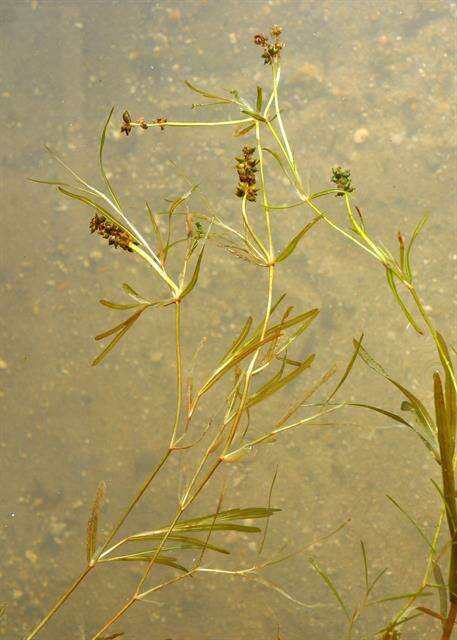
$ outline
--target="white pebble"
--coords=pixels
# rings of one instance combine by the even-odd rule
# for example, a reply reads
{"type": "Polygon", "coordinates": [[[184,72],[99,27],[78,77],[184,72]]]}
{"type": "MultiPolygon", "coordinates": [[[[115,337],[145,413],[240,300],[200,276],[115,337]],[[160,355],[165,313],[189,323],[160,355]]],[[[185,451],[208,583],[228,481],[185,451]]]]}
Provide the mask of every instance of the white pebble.
{"type": "Polygon", "coordinates": [[[368,129],[364,128],[359,128],[354,132],[353,139],[356,144],[360,144],[364,142],[369,136],[369,132],[368,129]]]}

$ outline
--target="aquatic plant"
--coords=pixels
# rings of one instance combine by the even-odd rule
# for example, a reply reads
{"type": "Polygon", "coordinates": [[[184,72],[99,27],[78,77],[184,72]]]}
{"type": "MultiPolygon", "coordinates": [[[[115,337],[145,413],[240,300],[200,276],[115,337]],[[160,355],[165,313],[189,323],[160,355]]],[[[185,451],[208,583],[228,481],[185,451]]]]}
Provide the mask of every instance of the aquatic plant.
{"type": "MultiPolygon", "coordinates": [[[[61,193],[90,207],[95,212],[89,227],[109,243],[142,259],[168,291],[165,297],[151,301],[126,283],[122,286],[130,302],[100,301],[108,309],[133,312],[128,318],[96,336],[96,340],[110,339],[92,364],[100,364],[145,312],[173,305],[175,315],[176,403],[168,447],[104,540],[97,534],[104,486],[99,487],[89,517],[87,532],[87,563],[78,577],[26,639],[35,638],[92,570],[104,562],[138,562],[146,566],[133,593],[91,637],[100,638],[135,605],[157,591],[197,574],[226,573],[255,579],[294,600],[258,572],[279,558],[259,561],[249,568],[231,571],[204,566],[203,559],[209,552],[226,554],[228,550],[212,541],[218,531],[256,533],[259,528],[242,522],[247,519],[268,520],[276,510],[269,505],[222,510],[222,494],[213,513],[183,518],[224,468],[249,456],[259,445],[274,442],[280,434],[314,422],[346,405],[383,414],[416,433],[440,466],[441,480],[435,484],[443,505],[430,548],[423,584],[412,592],[372,601],[372,594],[382,575],[369,580],[366,548],[362,542],[365,590],[362,602],[351,610],[324,569],[312,559],[314,570],[327,583],[348,621],[347,635],[349,639],[365,607],[394,599],[406,600],[406,606],[377,633],[386,640],[399,638],[399,627],[416,615],[427,615],[442,621],[442,640],[449,640],[457,615],[457,573],[455,465],[456,383],[448,345],[433,323],[417,291],[411,262],[412,248],[426,221],[419,222],[408,243],[399,233],[399,259],[371,236],[364,214],[353,204],[351,170],[334,167],[330,179],[335,186],[313,193],[306,192],[286,131],[279,96],[282,51],[281,28],[274,26],[269,37],[258,33],[253,40],[262,50],[261,57],[271,71],[271,88],[265,100],[263,88],[257,87],[253,103],[234,90],[218,95],[187,83],[190,89],[205,99],[204,106],[224,104],[240,110],[242,117],[223,121],[177,122],[164,117],[135,119],[125,110],[120,131],[128,136],[137,128],[200,127],[235,127],[235,136],[254,135],[253,146],[245,145],[234,163],[238,179],[235,194],[240,200],[240,228],[230,225],[214,213],[191,213],[186,206],[198,188],[194,185],[172,202],[167,211],[165,233],[150,205],[146,205],[155,244],[145,239],[123,208],[104,168],[103,153],[111,112],[102,131],[99,156],[104,192],[89,184],[54,154],[55,159],[73,176],[74,184],[36,180],[55,185],[61,193]],[[273,301],[275,269],[295,251],[303,237],[319,222],[325,223],[375,259],[385,271],[387,283],[404,316],[419,335],[427,332],[433,338],[443,373],[434,373],[435,420],[420,399],[389,375],[362,345],[362,337],[354,342],[354,353],[337,384],[322,402],[309,402],[315,392],[333,376],[333,368],[296,400],[276,423],[259,435],[252,434],[252,409],[288,386],[312,366],[314,353],[301,360],[291,357],[290,350],[318,315],[317,308],[294,314],[292,307],[282,307],[284,295],[273,301]],[[267,275],[264,316],[256,322],[249,316],[234,341],[201,384],[188,379],[188,398],[184,399],[184,371],[181,340],[182,309],[197,286],[206,246],[214,241],[235,256],[258,267],[258,273],[267,275]],[[121,538],[120,529],[172,457],[191,453],[199,443],[204,451],[197,458],[192,476],[179,497],[176,515],[166,524],[121,538]],[[405,396],[401,409],[414,419],[373,404],[332,402],[359,358],[390,382],[405,396]],[[281,249],[276,249],[271,212],[295,207],[311,210],[311,217],[281,249]],[[264,174],[267,155],[285,175],[299,201],[283,205],[271,204],[271,187],[264,174]],[[222,378],[231,377],[229,393],[213,402],[218,408],[206,426],[198,425],[200,403],[222,378]],[[347,217],[348,227],[334,221],[320,204],[324,198],[337,195],[347,217]],[[427,593],[426,589],[436,589],[439,595],[440,613],[417,604],[417,599],[427,593]],[[167,581],[151,585],[151,575],[156,564],[166,565],[178,573],[167,581]],[[250,205],[259,200],[263,213],[263,228],[251,217],[250,205]],[[439,549],[440,532],[446,519],[450,541],[439,549]],[[450,557],[447,581],[439,564],[447,551],[450,557]],[[171,253],[180,257],[181,266],[178,274],[169,266],[171,253]],[[189,564],[184,557],[186,549],[198,550],[197,560],[189,564]],[[130,545],[146,541],[150,546],[132,551],[130,545]],[[306,417],[292,417],[306,406],[306,417]],[[266,135],[274,146],[265,146],[266,135]],[[432,573],[436,584],[429,582],[432,573]]],[[[406,513],[393,497],[393,504],[406,513]]]]}

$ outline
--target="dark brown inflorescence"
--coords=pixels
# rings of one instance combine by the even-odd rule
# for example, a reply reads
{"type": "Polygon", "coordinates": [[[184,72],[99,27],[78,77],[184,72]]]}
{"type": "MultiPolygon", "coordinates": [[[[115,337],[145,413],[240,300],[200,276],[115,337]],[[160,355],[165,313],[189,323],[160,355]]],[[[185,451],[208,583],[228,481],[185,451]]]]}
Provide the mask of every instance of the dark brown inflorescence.
{"type": "Polygon", "coordinates": [[[121,133],[125,133],[128,137],[132,128],[131,121],[131,117],[128,111],[126,111],[128,110],[124,111],[122,117],[123,121],[123,125],[121,127],[121,133]]]}
{"type": "Polygon", "coordinates": [[[270,32],[272,40],[262,34],[256,34],[254,37],[254,43],[263,48],[262,58],[263,58],[265,64],[271,64],[279,58],[284,45],[280,40],[280,36],[282,32],[282,28],[276,25],[271,28],[270,32]]]}
{"type": "Polygon", "coordinates": [[[155,124],[157,124],[159,125],[161,130],[163,131],[165,129],[165,125],[167,122],[167,118],[165,117],[160,117],[153,120],[154,125],[155,124]]]}
{"type": "Polygon", "coordinates": [[[258,160],[252,157],[255,151],[254,147],[245,146],[242,150],[243,156],[236,158],[237,163],[236,168],[239,178],[239,183],[236,190],[236,195],[241,198],[245,196],[248,201],[255,201],[258,189],[256,187],[256,176],[258,160]]]}
{"type": "MultiPolygon", "coordinates": [[[[132,124],[132,120],[129,111],[124,111],[122,116],[123,122],[121,129],[121,133],[125,133],[128,137],[134,125],[138,125],[143,129],[147,129],[150,127],[146,122],[144,117],[139,118],[138,122],[132,124]]],[[[164,129],[167,122],[167,117],[160,117],[153,120],[152,123],[158,125],[163,132],[164,129]]]]}
{"type": "Polygon", "coordinates": [[[115,248],[119,247],[127,251],[131,252],[133,251],[131,247],[132,244],[138,244],[134,238],[126,231],[114,223],[110,222],[103,216],[95,215],[90,222],[90,232],[92,233],[96,232],[104,238],[108,240],[109,245],[113,245],[115,248]]]}

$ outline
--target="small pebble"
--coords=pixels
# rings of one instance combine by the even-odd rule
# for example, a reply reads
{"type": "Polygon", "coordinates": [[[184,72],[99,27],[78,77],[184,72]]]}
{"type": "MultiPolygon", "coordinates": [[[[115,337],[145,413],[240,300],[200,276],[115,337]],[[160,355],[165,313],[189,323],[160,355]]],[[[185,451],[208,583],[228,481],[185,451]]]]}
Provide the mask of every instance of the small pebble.
{"type": "Polygon", "coordinates": [[[369,137],[369,133],[368,129],[364,128],[359,128],[354,132],[353,139],[356,144],[362,144],[369,137]]]}
{"type": "Polygon", "coordinates": [[[0,369],[7,369],[8,366],[6,361],[0,358],[0,369]]]}

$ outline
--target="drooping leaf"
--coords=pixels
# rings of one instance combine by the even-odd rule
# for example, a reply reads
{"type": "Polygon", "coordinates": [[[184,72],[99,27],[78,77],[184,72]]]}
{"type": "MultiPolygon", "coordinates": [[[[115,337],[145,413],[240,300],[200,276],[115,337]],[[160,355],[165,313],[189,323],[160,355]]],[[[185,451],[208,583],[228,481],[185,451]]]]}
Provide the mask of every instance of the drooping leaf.
{"type": "Polygon", "coordinates": [[[267,122],[266,118],[261,114],[256,112],[249,109],[242,109],[241,112],[247,115],[260,122],[267,122]]]}
{"type": "Polygon", "coordinates": [[[392,270],[386,267],[386,276],[388,284],[390,288],[393,293],[398,305],[399,305],[408,321],[415,331],[421,335],[424,333],[407,307],[400,295],[397,288],[392,270]]]}
{"type": "Polygon", "coordinates": [[[387,494],[387,497],[396,507],[411,523],[428,546],[430,549],[435,550],[432,544],[420,526],[414,518],[391,496],[387,494]]]}
{"type": "Polygon", "coordinates": [[[425,440],[432,446],[433,450],[437,453],[436,427],[428,411],[422,402],[410,391],[391,377],[361,345],[359,351],[360,357],[375,371],[384,377],[402,392],[412,406],[419,423],[423,428],[420,432],[425,440]]]}
{"type": "Polygon", "coordinates": [[[125,292],[128,295],[139,303],[142,304],[148,304],[151,302],[150,301],[146,299],[137,292],[132,286],[127,283],[122,283],[122,287],[125,292]]]}
{"type": "Polygon", "coordinates": [[[126,304],[116,303],[109,301],[105,299],[100,299],[99,301],[102,305],[112,309],[119,310],[127,310],[138,307],[140,304],[139,302],[135,303],[126,304]]]}
{"type": "Polygon", "coordinates": [[[232,103],[232,100],[216,94],[211,93],[205,90],[199,88],[189,82],[190,81],[184,80],[185,84],[193,91],[209,99],[217,100],[224,103],[232,103]]]}
{"type": "Polygon", "coordinates": [[[351,371],[357,358],[361,345],[363,338],[363,332],[359,339],[355,344],[355,349],[349,362],[341,378],[334,389],[328,397],[326,402],[328,402],[333,398],[344,383],[351,371]]]}
{"type": "Polygon", "coordinates": [[[406,249],[405,258],[405,272],[410,283],[412,282],[411,254],[414,243],[420,233],[426,224],[428,220],[428,215],[424,215],[415,228],[412,235],[410,240],[406,249]]]}
{"type": "Polygon", "coordinates": [[[245,135],[255,128],[255,122],[244,127],[241,127],[237,129],[235,129],[234,134],[235,137],[241,137],[245,135]]]}
{"type": "Polygon", "coordinates": [[[348,620],[350,620],[350,613],[348,608],[334,583],[331,579],[329,575],[312,559],[310,559],[310,564],[327,585],[333,594],[345,615],[348,620]]]}
{"type": "Polygon", "coordinates": [[[96,341],[100,340],[116,333],[116,335],[96,358],[92,363],[92,367],[100,364],[107,355],[112,350],[125,334],[133,325],[144,311],[149,305],[143,305],[142,307],[126,320],[112,328],[94,337],[96,341]]]}
{"type": "Polygon", "coordinates": [[[270,381],[269,380],[247,399],[245,403],[245,408],[249,408],[261,401],[277,392],[288,384],[305,370],[309,368],[314,360],[316,354],[310,354],[309,356],[289,373],[283,377],[279,371],[279,376],[274,376],[270,381]]]}

